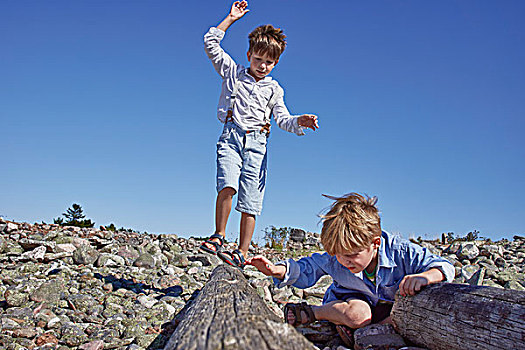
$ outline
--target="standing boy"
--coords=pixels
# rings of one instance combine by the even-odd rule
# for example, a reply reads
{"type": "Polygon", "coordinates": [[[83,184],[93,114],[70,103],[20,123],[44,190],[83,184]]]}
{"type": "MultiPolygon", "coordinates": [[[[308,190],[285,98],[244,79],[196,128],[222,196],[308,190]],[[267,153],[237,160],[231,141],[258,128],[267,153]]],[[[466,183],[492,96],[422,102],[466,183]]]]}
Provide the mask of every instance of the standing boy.
{"type": "Polygon", "coordinates": [[[266,145],[270,130],[270,118],[272,114],[278,126],[287,131],[304,136],[304,128],[318,129],[318,124],[316,115],[291,116],[284,103],[283,90],[269,75],[278,62],[286,44],[282,30],[269,25],[258,26],[249,36],[249,49],[246,55],[250,64],[248,68],[236,63],[221,47],[220,43],[227,29],[248,12],[246,1],[235,1],[231,8],[230,14],[216,27],[211,27],[204,37],[205,50],[215,69],[222,78],[222,86],[218,109],[218,119],[225,124],[217,145],[217,193],[215,219],[215,233],[200,246],[202,250],[217,255],[223,260],[231,265],[243,268],[255,227],[255,216],[261,214],[266,177],[266,145]],[[232,197],[238,193],[236,210],[241,212],[239,247],[232,252],[220,251],[224,241],[225,231],[232,204],[232,197]]]}
{"type": "Polygon", "coordinates": [[[429,250],[381,230],[379,213],[376,207],[377,197],[368,198],[354,192],[338,198],[331,197],[335,202],[323,219],[321,242],[327,253],[321,254],[316,253],[296,261],[290,259],[281,263],[274,264],[262,256],[253,257],[247,261],[268,276],[272,276],[277,286],[293,285],[298,288],[307,288],[312,286],[324,275],[330,275],[333,279],[333,284],[327,289],[321,306],[315,306],[304,303],[286,305],[284,311],[285,320],[294,326],[321,320],[327,320],[336,323],[338,332],[346,345],[351,345],[351,329],[359,328],[371,323],[388,322],[395,294],[398,289],[402,295],[413,295],[426,285],[443,281],[452,282],[456,271],[448,260],[432,254],[429,250]]]}

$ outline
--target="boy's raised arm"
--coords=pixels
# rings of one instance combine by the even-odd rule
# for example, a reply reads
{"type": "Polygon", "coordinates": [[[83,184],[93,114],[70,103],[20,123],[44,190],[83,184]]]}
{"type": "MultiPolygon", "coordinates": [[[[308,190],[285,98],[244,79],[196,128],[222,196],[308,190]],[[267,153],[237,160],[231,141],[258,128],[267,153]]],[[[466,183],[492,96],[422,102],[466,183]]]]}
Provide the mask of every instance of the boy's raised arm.
{"type": "Polygon", "coordinates": [[[235,1],[232,6],[229,15],[216,27],[225,32],[232,24],[244,16],[249,10],[247,1],[235,1]]]}

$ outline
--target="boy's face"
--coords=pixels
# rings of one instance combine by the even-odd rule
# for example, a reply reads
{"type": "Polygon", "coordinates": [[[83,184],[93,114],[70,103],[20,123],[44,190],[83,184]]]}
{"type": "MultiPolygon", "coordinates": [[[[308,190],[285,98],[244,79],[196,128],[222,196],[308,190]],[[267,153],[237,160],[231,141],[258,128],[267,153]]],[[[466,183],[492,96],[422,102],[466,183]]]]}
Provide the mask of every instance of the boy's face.
{"type": "Polygon", "coordinates": [[[278,62],[279,61],[272,58],[266,54],[262,54],[248,51],[247,56],[250,63],[249,72],[253,76],[257,82],[262,79],[271,73],[271,72],[278,62]]]}
{"type": "Polygon", "coordinates": [[[335,254],[337,259],[339,263],[349,269],[353,273],[358,273],[362,271],[376,258],[377,254],[377,249],[380,244],[380,239],[381,238],[377,237],[370,246],[364,249],[356,251],[337,253],[335,254]]]}

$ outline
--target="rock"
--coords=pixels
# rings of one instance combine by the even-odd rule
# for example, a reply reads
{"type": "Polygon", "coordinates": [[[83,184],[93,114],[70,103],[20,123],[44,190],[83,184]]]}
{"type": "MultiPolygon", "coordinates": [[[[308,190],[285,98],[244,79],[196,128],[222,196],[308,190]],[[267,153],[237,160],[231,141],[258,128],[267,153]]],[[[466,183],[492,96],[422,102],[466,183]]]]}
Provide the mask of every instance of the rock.
{"type": "Polygon", "coordinates": [[[304,289],[303,292],[305,297],[312,296],[320,298],[323,298],[324,295],[329,286],[332,284],[333,280],[330,276],[326,275],[322,277],[321,277],[317,283],[312,287],[304,289]]]}
{"type": "Polygon", "coordinates": [[[83,265],[90,265],[92,264],[98,259],[99,253],[97,250],[88,245],[81,245],[81,246],[77,248],[73,254],[73,260],[76,264],[83,265]]]}
{"type": "Polygon", "coordinates": [[[305,241],[306,237],[306,231],[299,229],[293,228],[295,229],[291,229],[289,236],[289,239],[294,242],[301,242],[305,241]]]}
{"type": "Polygon", "coordinates": [[[456,254],[457,258],[461,260],[465,259],[470,260],[476,258],[479,254],[479,250],[476,244],[475,244],[471,242],[467,242],[465,243],[461,243],[459,249],[456,254]]]}
{"type": "Polygon", "coordinates": [[[80,350],[100,350],[104,349],[104,342],[101,340],[95,340],[88,343],[83,344],[77,348],[80,350]]]}
{"type": "Polygon", "coordinates": [[[40,246],[32,250],[24,252],[20,257],[19,260],[43,261],[46,251],[47,250],[45,246],[40,246]]]}
{"type": "Polygon", "coordinates": [[[114,267],[125,266],[126,264],[125,259],[122,257],[118,255],[106,253],[101,253],[98,258],[96,262],[96,266],[99,267],[103,267],[105,266],[110,267],[114,267]]]}
{"type": "Polygon", "coordinates": [[[4,232],[9,233],[11,233],[17,230],[18,230],[18,225],[14,223],[10,222],[8,222],[5,227],[4,230],[4,232]]]}
{"type": "Polygon", "coordinates": [[[471,285],[476,285],[478,286],[483,285],[483,282],[485,274],[486,268],[482,267],[483,268],[479,268],[466,282],[471,285]]]}
{"type": "Polygon", "coordinates": [[[30,299],[36,302],[45,302],[49,304],[56,304],[60,299],[61,294],[63,291],[64,285],[56,280],[44,282],[31,294],[30,299]]]}
{"type": "Polygon", "coordinates": [[[475,265],[466,265],[461,268],[461,276],[462,276],[464,280],[469,280],[480,268],[479,266],[475,265]]]}
{"type": "Polygon", "coordinates": [[[401,336],[395,332],[392,326],[388,324],[384,325],[377,324],[373,324],[356,330],[354,333],[354,339],[355,343],[354,348],[355,350],[374,349],[399,349],[407,345],[401,336]]]}
{"type": "Polygon", "coordinates": [[[56,336],[50,332],[46,332],[39,336],[35,339],[35,345],[39,346],[39,347],[47,345],[49,345],[53,346],[58,345],[58,340],[56,336]]]}
{"type": "Polygon", "coordinates": [[[155,268],[155,261],[154,257],[150,254],[148,253],[143,253],[145,254],[141,254],[133,263],[133,266],[151,269],[155,268]]]}

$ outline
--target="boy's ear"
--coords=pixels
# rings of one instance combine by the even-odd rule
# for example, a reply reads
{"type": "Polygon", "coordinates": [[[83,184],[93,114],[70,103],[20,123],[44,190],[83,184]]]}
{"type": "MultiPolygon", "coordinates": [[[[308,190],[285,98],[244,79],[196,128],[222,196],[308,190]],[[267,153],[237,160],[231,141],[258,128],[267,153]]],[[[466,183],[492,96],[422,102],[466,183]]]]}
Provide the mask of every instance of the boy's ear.
{"type": "Polygon", "coordinates": [[[374,248],[378,248],[380,246],[381,238],[382,237],[377,237],[372,241],[374,248]]]}
{"type": "Polygon", "coordinates": [[[248,51],[247,54],[248,61],[250,61],[251,57],[251,51],[248,51]]]}

